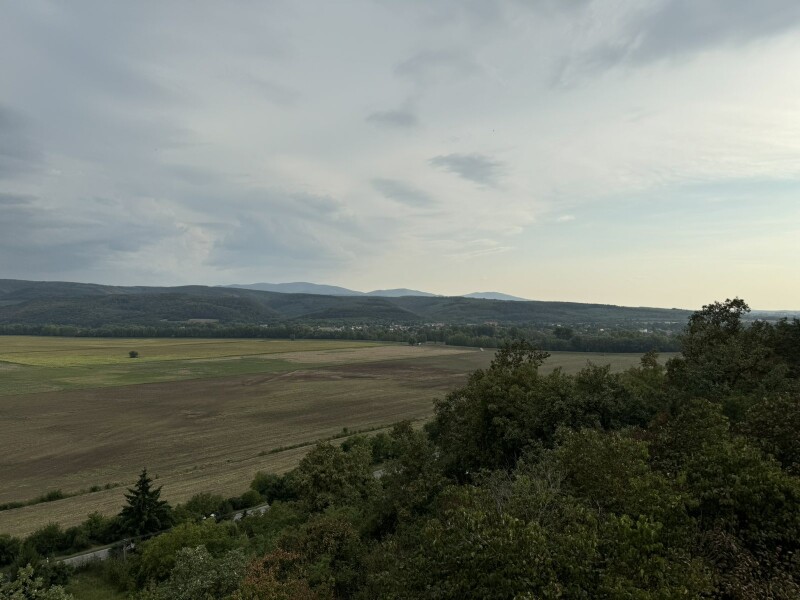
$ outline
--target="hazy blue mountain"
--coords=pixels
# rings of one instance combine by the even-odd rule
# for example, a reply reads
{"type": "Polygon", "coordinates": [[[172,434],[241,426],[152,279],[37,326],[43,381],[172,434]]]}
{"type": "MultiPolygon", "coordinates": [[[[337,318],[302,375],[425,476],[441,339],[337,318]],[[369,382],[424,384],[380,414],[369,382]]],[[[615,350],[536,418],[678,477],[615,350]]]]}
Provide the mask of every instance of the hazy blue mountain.
{"type": "MultiPolygon", "coordinates": [[[[340,296],[371,296],[396,298],[409,296],[428,297],[442,297],[441,295],[423,291],[404,288],[383,289],[364,292],[338,286],[310,283],[312,282],[270,283],[263,282],[250,284],[233,284],[224,287],[283,293],[297,293],[340,296]]],[[[470,298],[511,301],[523,301],[527,299],[497,292],[477,292],[465,295],[461,297],[470,298]]]]}
{"type": "Polygon", "coordinates": [[[404,288],[395,288],[397,289],[375,290],[367,293],[368,296],[393,297],[417,296],[428,297],[435,297],[438,295],[426,292],[404,288]]]}
{"type": "Polygon", "coordinates": [[[473,292],[475,293],[466,294],[462,297],[471,298],[510,301],[527,301],[527,299],[498,292],[473,292]]]}
{"type": "Polygon", "coordinates": [[[341,296],[359,296],[365,293],[338,286],[335,286],[305,282],[293,282],[291,283],[276,283],[233,284],[225,287],[284,293],[297,293],[341,296]]]}

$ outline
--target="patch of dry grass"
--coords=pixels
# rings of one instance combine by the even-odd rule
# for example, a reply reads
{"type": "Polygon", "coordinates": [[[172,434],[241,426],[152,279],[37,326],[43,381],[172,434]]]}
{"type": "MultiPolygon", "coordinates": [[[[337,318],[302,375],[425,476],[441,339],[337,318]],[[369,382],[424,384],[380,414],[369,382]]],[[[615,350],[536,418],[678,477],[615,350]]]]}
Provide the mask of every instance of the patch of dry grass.
{"type": "Polygon", "coordinates": [[[0,341],[0,361],[24,365],[55,367],[122,364],[140,362],[237,357],[354,348],[365,348],[381,345],[380,343],[343,340],[298,340],[240,339],[179,339],[159,338],[155,339],[137,338],[73,338],[14,336],[1,336],[0,341]],[[127,353],[134,350],[140,353],[137,359],[131,359],[127,353]]]}

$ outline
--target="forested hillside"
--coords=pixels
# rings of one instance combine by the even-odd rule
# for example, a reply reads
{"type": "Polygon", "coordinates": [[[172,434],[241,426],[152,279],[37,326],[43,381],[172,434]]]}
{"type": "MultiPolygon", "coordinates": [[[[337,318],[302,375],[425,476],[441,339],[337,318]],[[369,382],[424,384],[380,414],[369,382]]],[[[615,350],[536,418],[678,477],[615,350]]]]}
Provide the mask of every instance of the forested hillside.
{"type": "Polygon", "coordinates": [[[173,530],[140,544],[135,553],[79,574],[114,592],[136,593],[139,599],[396,598],[696,599],[800,599],[800,320],[745,325],[746,304],[739,299],[709,305],[691,316],[682,337],[682,354],[661,366],[653,352],[643,355],[640,366],[618,374],[591,364],[575,375],[539,372],[548,355],[521,339],[499,351],[488,369],[475,371],[465,385],[435,402],[435,418],[421,430],[402,422],[386,433],[318,444],[293,471],[283,475],[259,473],[243,497],[226,499],[203,494],[172,510],[132,490],[130,506],[152,506],[148,514],[125,509],[117,519],[90,518],[82,528],[38,532],[25,541],[3,538],[0,552],[13,573],[31,561],[43,579],[41,585],[70,579],[70,574],[40,561],[41,555],[130,535],[177,524],[173,530]],[[265,501],[272,505],[267,513],[233,522],[205,517],[265,501]]]}
{"type": "Polygon", "coordinates": [[[100,327],[112,325],[154,325],[166,322],[180,323],[195,319],[216,320],[222,323],[273,323],[291,320],[311,322],[476,323],[491,321],[506,323],[597,323],[634,326],[644,323],[673,323],[685,320],[690,312],[676,309],[636,308],[609,305],[535,301],[515,302],[457,297],[424,297],[330,296],[311,294],[292,294],[220,287],[190,286],[168,288],[158,287],[124,287],[74,283],[0,280],[0,323],[71,325],[86,327],[100,327]]]}

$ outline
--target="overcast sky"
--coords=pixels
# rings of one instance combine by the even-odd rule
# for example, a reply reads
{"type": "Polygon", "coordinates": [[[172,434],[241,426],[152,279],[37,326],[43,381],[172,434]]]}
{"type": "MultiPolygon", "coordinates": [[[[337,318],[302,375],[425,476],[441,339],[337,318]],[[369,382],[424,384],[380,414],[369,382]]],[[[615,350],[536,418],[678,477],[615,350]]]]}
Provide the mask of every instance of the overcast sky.
{"type": "Polygon", "coordinates": [[[738,294],[756,308],[800,308],[800,2],[793,0],[439,0],[148,2],[6,0],[0,8],[0,277],[159,285],[310,281],[362,289],[408,287],[446,294],[496,290],[529,298],[692,308],[738,294]]]}

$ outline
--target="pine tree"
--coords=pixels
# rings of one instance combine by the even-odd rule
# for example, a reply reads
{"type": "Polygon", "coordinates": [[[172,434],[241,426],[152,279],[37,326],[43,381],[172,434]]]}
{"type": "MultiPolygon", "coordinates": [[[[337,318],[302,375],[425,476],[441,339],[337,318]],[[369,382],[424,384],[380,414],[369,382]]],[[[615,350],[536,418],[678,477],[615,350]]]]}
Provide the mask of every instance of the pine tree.
{"type": "Polygon", "coordinates": [[[152,480],[147,476],[147,472],[144,468],[135,486],[129,489],[126,495],[127,505],[123,507],[119,516],[123,530],[134,537],[163,530],[172,524],[172,509],[166,501],[160,500],[161,487],[151,488],[152,480]]]}

